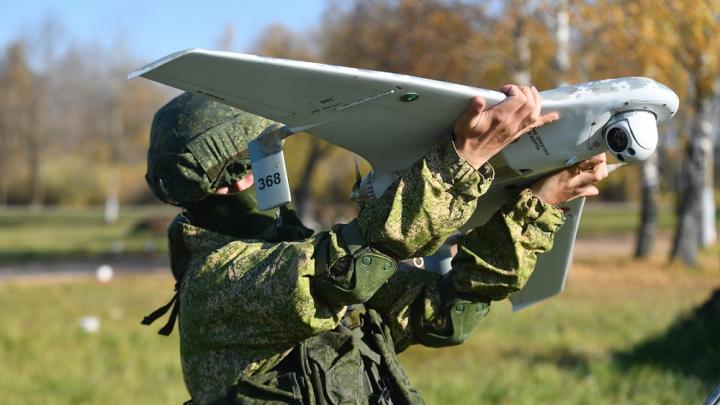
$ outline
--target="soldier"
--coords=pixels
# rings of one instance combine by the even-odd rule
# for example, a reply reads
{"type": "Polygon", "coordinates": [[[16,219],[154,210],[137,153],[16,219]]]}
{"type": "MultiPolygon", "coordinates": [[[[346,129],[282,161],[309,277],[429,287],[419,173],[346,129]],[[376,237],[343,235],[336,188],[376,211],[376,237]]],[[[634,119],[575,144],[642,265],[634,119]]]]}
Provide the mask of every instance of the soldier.
{"type": "Polygon", "coordinates": [[[476,199],[487,190],[495,174],[487,160],[523,133],[558,118],[556,114],[540,115],[540,96],[535,88],[505,85],[506,101],[487,109],[482,98],[476,96],[454,126],[454,135],[446,135],[377,199],[365,205],[355,220],[313,235],[288,207],[261,212],[256,204],[251,167],[246,153],[247,143],[263,131],[278,130],[269,121],[195,95],[182,94],[157,111],[152,126],[146,181],[162,201],[184,208],[169,227],[171,269],[177,281],[174,300],[142,320],[147,325],[172,308],[170,319],[160,333],[168,335],[178,316],[183,375],[193,403],[398,404],[423,402],[400,366],[397,354],[415,343],[438,347],[460,344],[488,312],[490,303],[520,289],[533,271],[537,255],[551,249],[553,236],[564,220],[561,210],[552,205],[579,196],[598,194],[593,184],[606,176],[604,154],[541,180],[509,202],[485,224],[460,237],[452,271],[444,276],[414,268],[399,260],[432,254],[476,209],[476,199]]]}

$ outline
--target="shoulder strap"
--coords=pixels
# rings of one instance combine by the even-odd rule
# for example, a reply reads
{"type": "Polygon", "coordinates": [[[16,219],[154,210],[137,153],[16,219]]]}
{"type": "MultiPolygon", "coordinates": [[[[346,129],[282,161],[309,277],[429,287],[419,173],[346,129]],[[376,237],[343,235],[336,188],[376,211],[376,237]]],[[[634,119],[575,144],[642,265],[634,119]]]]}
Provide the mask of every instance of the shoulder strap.
{"type": "Polygon", "coordinates": [[[347,249],[350,251],[351,255],[354,255],[362,248],[365,243],[364,238],[357,224],[357,220],[354,220],[349,223],[345,225],[341,228],[340,235],[347,249]]]}

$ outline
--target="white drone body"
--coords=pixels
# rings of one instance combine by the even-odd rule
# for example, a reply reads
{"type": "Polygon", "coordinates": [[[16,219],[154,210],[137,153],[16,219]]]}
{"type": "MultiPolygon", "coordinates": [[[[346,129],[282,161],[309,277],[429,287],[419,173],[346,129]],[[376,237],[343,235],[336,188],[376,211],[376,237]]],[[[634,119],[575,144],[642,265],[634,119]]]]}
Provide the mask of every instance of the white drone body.
{"type": "MultiPolygon", "coordinates": [[[[431,149],[437,140],[450,134],[454,121],[464,110],[473,96],[482,96],[489,106],[500,102],[507,96],[500,92],[398,74],[224,52],[186,50],[168,56],[130,74],[129,78],[143,77],[187,91],[198,93],[218,101],[285,124],[284,136],[270,136],[251,142],[250,150],[258,198],[264,208],[288,203],[290,196],[280,143],[282,137],[297,132],[306,132],[352,151],[365,158],[374,169],[363,181],[360,188],[367,194],[378,196],[407,168],[431,149]]],[[[647,78],[634,77],[599,81],[542,91],[543,113],[557,111],[560,119],[519,138],[491,160],[496,176],[491,189],[478,201],[478,209],[464,228],[474,227],[483,223],[504,203],[521,189],[540,177],[569,166],[602,152],[608,152],[622,162],[640,162],[652,154],[658,142],[657,125],[670,119],[678,109],[677,94],[665,86],[647,78]]],[[[574,241],[584,201],[579,199],[560,206],[566,213],[566,222],[556,235],[553,250],[540,256],[535,271],[524,288],[510,298],[516,310],[556,294],[562,290],[570,266],[574,241]]]]}

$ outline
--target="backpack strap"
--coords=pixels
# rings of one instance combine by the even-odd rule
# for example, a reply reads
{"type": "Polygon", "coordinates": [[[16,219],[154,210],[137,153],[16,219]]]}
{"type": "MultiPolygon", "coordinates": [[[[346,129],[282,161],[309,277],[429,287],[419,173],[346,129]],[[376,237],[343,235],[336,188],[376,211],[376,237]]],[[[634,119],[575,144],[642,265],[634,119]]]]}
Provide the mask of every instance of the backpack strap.
{"type": "Polygon", "coordinates": [[[175,293],[168,303],[158,308],[142,319],[141,324],[146,325],[150,325],[159,318],[164,315],[172,308],[167,322],[158,332],[159,335],[169,336],[174,328],[179,311],[179,294],[176,283],[175,293]]]}

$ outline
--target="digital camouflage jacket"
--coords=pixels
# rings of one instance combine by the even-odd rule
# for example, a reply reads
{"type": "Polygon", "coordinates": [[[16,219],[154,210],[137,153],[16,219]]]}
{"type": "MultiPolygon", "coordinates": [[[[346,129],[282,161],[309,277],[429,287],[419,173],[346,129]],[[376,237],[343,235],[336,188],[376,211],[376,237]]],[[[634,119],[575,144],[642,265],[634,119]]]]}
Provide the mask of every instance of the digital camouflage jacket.
{"type": "MultiPolygon", "coordinates": [[[[311,280],[317,276],[313,254],[321,238],[329,238],[329,265],[349,254],[338,240],[337,227],[328,233],[323,232],[305,240],[270,243],[262,240],[240,240],[195,226],[181,215],[169,226],[172,270],[179,278],[179,320],[182,367],[185,381],[194,403],[207,403],[223,397],[240,376],[258,375],[274,367],[301,341],[336,329],[347,308],[330,306],[315,296],[311,280]]],[[[426,156],[411,167],[378,199],[367,205],[358,215],[357,224],[367,244],[398,260],[431,254],[455,231],[467,221],[476,208],[476,199],[488,189],[493,178],[493,170],[488,164],[476,170],[458,156],[449,137],[439,142],[426,156]]],[[[459,251],[453,261],[450,283],[456,293],[483,302],[504,297],[522,286],[533,270],[537,255],[551,248],[554,233],[563,222],[560,209],[542,203],[527,190],[495,214],[486,225],[473,230],[461,238],[459,251]]],[[[384,323],[397,353],[419,341],[418,327],[440,334],[447,325],[446,296],[442,295],[440,275],[401,264],[398,270],[364,306],[384,323]]]]}

